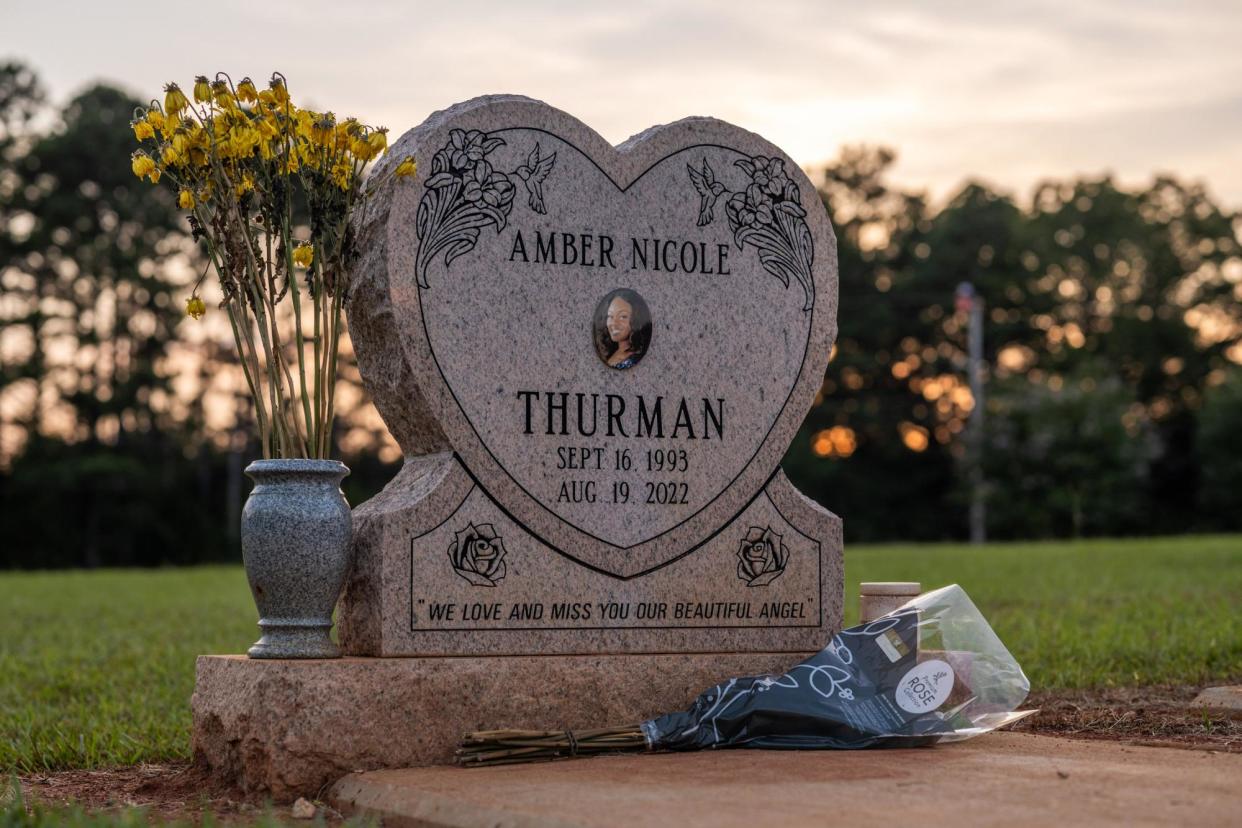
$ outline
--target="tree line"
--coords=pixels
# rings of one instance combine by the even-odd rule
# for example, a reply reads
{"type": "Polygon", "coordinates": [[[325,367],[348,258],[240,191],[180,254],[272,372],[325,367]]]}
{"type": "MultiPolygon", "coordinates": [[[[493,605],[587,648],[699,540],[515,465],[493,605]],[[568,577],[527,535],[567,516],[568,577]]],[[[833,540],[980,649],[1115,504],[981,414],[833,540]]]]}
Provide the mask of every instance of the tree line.
{"type": "MultiPolygon", "coordinates": [[[[1242,249],[1242,218],[1215,202],[1202,186],[1162,176],[1143,188],[1126,188],[1107,177],[1045,182],[1025,202],[973,181],[942,205],[888,184],[891,150],[847,147],[816,181],[839,238],[840,335],[818,397],[783,465],[800,489],[844,517],[848,541],[963,538],[971,467],[982,468],[990,537],[1019,538],[1238,530],[1242,459],[1230,451],[1235,424],[1242,421],[1242,249]],[[974,401],[965,377],[966,318],[953,302],[957,285],[971,282],[984,303],[987,392],[978,452],[965,451],[974,401]]],[[[240,470],[257,455],[239,373],[227,339],[184,317],[184,299],[205,266],[170,192],[141,184],[130,172],[128,124],[139,101],[109,84],[96,85],[54,109],[30,67],[7,62],[0,74],[0,566],[43,567],[176,564],[237,559],[237,514],[248,487],[240,470]]],[[[400,463],[362,391],[355,365],[344,365],[337,453],[353,468],[345,492],[355,504],[382,488],[400,463]]]]}
{"type": "Polygon", "coordinates": [[[895,159],[888,149],[848,149],[824,173],[820,190],[839,237],[841,277],[840,336],[819,399],[784,462],[791,479],[845,519],[848,539],[955,539],[965,537],[970,464],[981,464],[989,537],[1008,539],[1235,530],[1241,527],[1242,458],[1232,448],[1242,415],[1242,216],[1215,202],[1203,186],[1160,175],[1148,187],[1125,188],[1108,176],[1039,183],[1026,204],[975,181],[966,184],[942,208],[886,184],[885,174],[895,159]],[[984,305],[985,413],[978,455],[967,452],[968,421],[975,405],[966,376],[966,315],[954,306],[959,283],[970,282],[984,305]]]}

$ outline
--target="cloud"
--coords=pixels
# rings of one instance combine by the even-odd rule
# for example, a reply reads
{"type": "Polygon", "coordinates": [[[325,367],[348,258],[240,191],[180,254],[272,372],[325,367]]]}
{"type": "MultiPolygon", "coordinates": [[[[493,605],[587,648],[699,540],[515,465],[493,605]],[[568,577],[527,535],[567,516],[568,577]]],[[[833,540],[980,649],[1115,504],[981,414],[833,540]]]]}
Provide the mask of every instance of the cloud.
{"type": "Polygon", "coordinates": [[[183,79],[218,67],[261,76],[279,67],[307,100],[404,131],[450,103],[488,92],[519,92],[546,100],[577,115],[615,143],[653,124],[708,113],[762,133],[806,165],[828,160],[842,143],[886,143],[900,150],[896,181],[943,196],[964,179],[980,175],[1004,187],[1023,191],[1037,178],[1111,169],[1127,180],[1143,180],[1157,170],[1203,177],[1219,196],[1242,205],[1242,151],[1236,150],[1242,89],[1242,8],[1233,0],[1188,0],[1174,4],[1128,0],[1048,0],[986,4],[966,0],[830,3],[821,0],[609,3],[475,1],[453,4],[216,1],[209,12],[165,3],[91,4],[45,2],[6,9],[6,31],[21,32],[20,53],[41,71],[61,98],[93,78],[110,78],[152,95],[167,78],[183,79]]]}

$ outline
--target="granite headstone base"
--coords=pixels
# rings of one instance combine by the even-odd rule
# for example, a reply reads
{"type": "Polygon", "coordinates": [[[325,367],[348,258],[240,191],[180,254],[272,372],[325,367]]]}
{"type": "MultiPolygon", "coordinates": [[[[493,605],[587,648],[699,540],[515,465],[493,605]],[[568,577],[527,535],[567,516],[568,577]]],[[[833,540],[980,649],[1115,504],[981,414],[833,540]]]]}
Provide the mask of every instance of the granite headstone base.
{"type": "Polygon", "coordinates": [[[196,763],[250,795],[266,795],[281,803],[303,796],[314,798],[343,775],[358,771],[449,763],[464,732],[505,727],[542,729],[587,728],[639,722],[665,712],[684,708],[703,688],[730,676],[781,672],[805,655],[784,653],[684,654],[438,658],[347,658],[336,660],[252,660],[242,656],[199,656],[193,699],[193,750],[196,763]]]}
{"type": "Polygon", "coordinates": [[[409,458],[401,471],[380,494],[354,510],[353,568],[341,602],[338,626],[343,651],[358,656],[496,655],[650,652],[811,652],[822,648],[841,623],[843,570],[841,520],[798,492],[779,469],[738,513],[718,515],[719,531],[665,563],[623,579],[574,558],[575,549],[555,549],[508,514],[452,452],[409,458]]]}

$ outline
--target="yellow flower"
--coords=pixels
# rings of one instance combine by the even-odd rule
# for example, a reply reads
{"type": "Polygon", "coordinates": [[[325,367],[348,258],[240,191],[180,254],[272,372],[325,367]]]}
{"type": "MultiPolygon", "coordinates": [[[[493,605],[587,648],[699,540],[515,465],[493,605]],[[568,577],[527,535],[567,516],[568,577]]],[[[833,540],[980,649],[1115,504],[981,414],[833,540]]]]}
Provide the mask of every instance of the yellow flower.
{"type": "Polygon", "coordinates": [[[379,128],[371,132],[368,136],[368,143],[372,150],[377,155],[386,151],[387,147],[387,128],[379,128]]]}
{"type": "Polygon", "coordinates": [[[163,128],[165,123],[164,114],[157,109],[153,109],[147,112],[146,120],[154,129],[159,130],[163,128]]]}
{"type": "Polygon", "coordinates": [[[374,153],[367,142],[365,134],[360,131],[350,134],[349,139],[349,148],[351,153],[364,162],[369,161],[374,157],[374,153]]]}
{"type": "Polygon", "coordinates": [[[229,128],[227,122],[224,118],[209,118],[206,122],[205,126],[211,129],[213,138],[215,143],[222,143],[228,140],[229,134],[229,128]]]}
{"type": "Polygon", "coordinates": [[[210,143],[206,130],[198,123],[193,121],[187,124],[184,132],[188,146],[192,148],[196,148],[205,149],[209,147],[210,143]]]}
{"type": "Polygon", "coordinates": [[[176,83],[170,83],[165,86],[165,109],[168,114],[178,113],[189,106],[189,102],[176,83]]]}
{"type": "Polygon", "coordinates": [[[157,184],[159,181],[162,173],[160,169],[156,168],[150,172],[149,179],[152,184],[157,184]]]}
{"type": "Polygon", "coordinates": [[[316,113],[309,110],[299,110],[295,115],[297,134],[307,140],[311,139],[316,113]]]}
{"type": "Polygon", "coordinates": [[[159,128],[162,135],[167,138],[175,133],[181,125],[182,119],[179,113],[173,112],[165,116],[159,128]]]}
{"type": "Polygon", "coordinates": [[[165,165],[178,165],[182,158],[181,154],[174,145],[170,144],[164,147],[162,154],[162,160],[165,165]]]}
{"type": "Polygon", "coordinates": [[[191,210],[194,208],[195,204],[193,193],[187,189],[182,189],[179,194],[178,202],[180,209],[191,210]]]}
{"type": "Polygon", "coordinates": [[[233,153],[238,157],[247,157],[251,155],[254,149],[260,142],[261,137],[259,131],[252,126],[248,124],[233,127],[230,133],[229,140],[233,153]]]}
{"type": "Polygon", "coordinates": [[[236,185],[235,190],[238,196],[244,195],[246,193],[254,190],[255,184],[253,176],[248,172],[243,173],[241,181],[236,185]]]}
{"type": "Polygon", "coordinates": [[[288,103],[290,99],[283,80],[278,77],[273,76],[269,83],[269,87],[272,93],[273,100],[277,103],[283,105],[288,103]]]}
{"type": "Polygon", "coordinates": [[[274,119],[266,118],[262,118],[255,121],[256,126],[263,140],[270,141],[280,135],[280,131],[274,119]]]}
{"type": "Polygon", "coordinates": [[[216,103],[225,110],[234,111],[238,109],[236,100],[228,84],[220,79],[211,84],[211,89],[216,103]]]}
{"type": "Polygon", "coordinates": [[[319,118],[313,122],[310,136],[313,141],[321,146],[327,146],[332,137],[335,126],[335,120],[333,114],[330,112],[324,114],[319,118]]]}
{"type": "Polygon", "coordinates": [[[156,164],[154,160],[144,153],[134,153],[132,157],[131,168],[135,176],[142,178],[149,175],[156,170],[156,164]]]}
{"type": "Polygon", "coordinates": [[[240,101],[248,103],[255,103],[258,99],[258,92],[253,82],[249,77],[244,77],[238,85],[237,90],[237,97],[240,101]]]}
{"type": "Polygon", "coordinates": [[[211,87],[208,79],[205,75],[200,75],[195,77],[195,82],[193,88],[193,95],[196,102],[203,103],[208,103],[211,99],[211,87]]]}
{"type": "Polygon", "coordinates": [[[154,137],[154,129],[151,124],[145,119],[132,122],[132,127],[134,131],[136,140],[141,141],[154,137]]]}
{"type": "Polygon", "coordinates": [[[332,166],[330,174],[335,184],[342,190],[348,190],[352,174],[352,166],[343,162],[338,162],[332,166]]]}
{"type": "Polygon", "coordinates": [[[338,125],[338,133],[340,138],[348,140],[357,136],[361,133],[362,127],[356,118],[350,117],[338,125]]]}
{"type": "Polygon", "coordinates": [[[305,269],[310,267],[313,261],[313,247],[307,243],[300,243],[293,252],[292,256],[294,264],[298,267],[305,269]]]}
{"type": "Polygon", "coordinates": [[[396,168],[393,173],[397,177],[414,177],[417,173],[417,164],[412,156],[407,156],[396,168]]]}
{"type": "Polygon", "coordinates": [[[195,294],[186,301],[186,314],[196,320],[202,318],[206,312],[206,306],[204,301],[195,294]]]}

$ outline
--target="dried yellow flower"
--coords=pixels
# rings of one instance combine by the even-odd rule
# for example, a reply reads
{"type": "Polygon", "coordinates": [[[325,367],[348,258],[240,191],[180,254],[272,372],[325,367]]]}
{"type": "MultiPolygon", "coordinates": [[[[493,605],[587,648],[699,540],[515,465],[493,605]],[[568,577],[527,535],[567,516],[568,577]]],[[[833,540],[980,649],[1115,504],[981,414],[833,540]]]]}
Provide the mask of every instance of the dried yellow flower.
{"type": "Polygon", "coordinates": [[[332,113],[325,113],[312,123],[309,137],[317,144],[321,146],[327,146],[332,137],[335,126],[335,120],[332,113]]]}
{"type": "Polygon", "coordinates": [[[393,173],[397,177],[414,177],[417,173],[417,165],[413,156],[407,156],[396,168],[393,173]]]}
{"type": "Polygon", "coordinates": [[[300,243],[294,250],[292,256],[294,264],[299,267],[305,269],[310,267],[313,261],[314,252],[312,245],[305,243],[300,243]]]}
{"type": "Polygon", "coordinates": [[[255,182],[253,176],[248,172],[244,172],[241,181],[237,184],[235,189],[238,196],[244,195],[246,193],[254,190],[255,186],[255,182]]]}
{"type": "Polygon", "coordinates": [[[195,200],[192,192],[187,189],[182,189],[179,194],[178,201],[179,206],[181,209],[190,210],[194,208],[195,204],[195,200]]]}
{"type": "Polygon", "coordinates": [[[332,166],[330,173],[332,179],[337,186],[342,190],[348,190],[352,174],[352,167],[344,162],[338,162],[332,166]]]}
{"type": "Polygon", "coordinates": [[[154,137],[154,129],[151,123],[145,119],[132,122],[132,126],[136,140],[140,141],[152,138],[154,137]]]}
{"type": "Polygon", "coordinates": [[[372,131],[368,136],[367,141],[373,152],[377,155],[386,151],[387,147],[387,129],[383,128],[379,128],[372,131]]]}
{"type": "Polygon", "coordinates": [[[289,103],[289,95],[284,83],[280,78],[274,76],[269,83],[269,87],[272,93],[272,96],[275,102],[282,105],[289,103]]]}
{"type": "Polygon", "coordinates": [[[253,103],[257,101],[259,96],[256,88],[253,82],[249,77],[244,77],[237,86],[237,98],[241,101],[247,103],[253,103]]]}
{"type": "Polygon", "coordinates": [[[349,138],[349,148],[351,153],[356,157],[364,162],[372,160],[375,154],[371,149],[364,137],[353,136],[349,138]]]}
{"type": "Polygon", "coordinates": [[[206,103],[210,101],[212,96],[211,86],[207,77],[200,75],[195,77],[195,82],[193,88],[193,95],[196,102],[202,103],[206,103]]]}
{"type": "Polygon", "coordinates": [[[204,301],[195,294],[190,297],[186,302],[186,314],[196,320],[202,318],[206,312],[206,306],[204,301]]]}
{"type": "Polygon", "coordinates": [[[165,116],[161,125],[157,127],[165,138],[172,136],[180,127],[182,123],[182,119],[179,113],[175,112],[171,112],[165,116]]]}
{"type": "Polygon", "coordinates": [[[211,91],[214,97],[216,104],[222,108],[231,111],[235,111],[238,109],[236,100],[229,86],[225,81],[217,80],[211,84],[211,91]]]}
{"type": "Polygon", "coordinates": [[[170,83],[165,86],[165,111],[170,114],[178,113],[189,106],[189,102],[184,94],[176,83],[170,83]]]}
{"type": "Polygon", "coordinates": [[[239,158],[248,157],[252,154],[253,150],[260,142],[261,136],[259,130],[248,124],[234,126],[229,135],[229,141],[232,152],[239,158]]]}
{"type": "Polygon", "coordinates": [[[144,153],[135,153],[132,157],[131,168],[135,176],[142,178],[149,175],[156,170],[156,164],[154,160],[144,153]]]}

